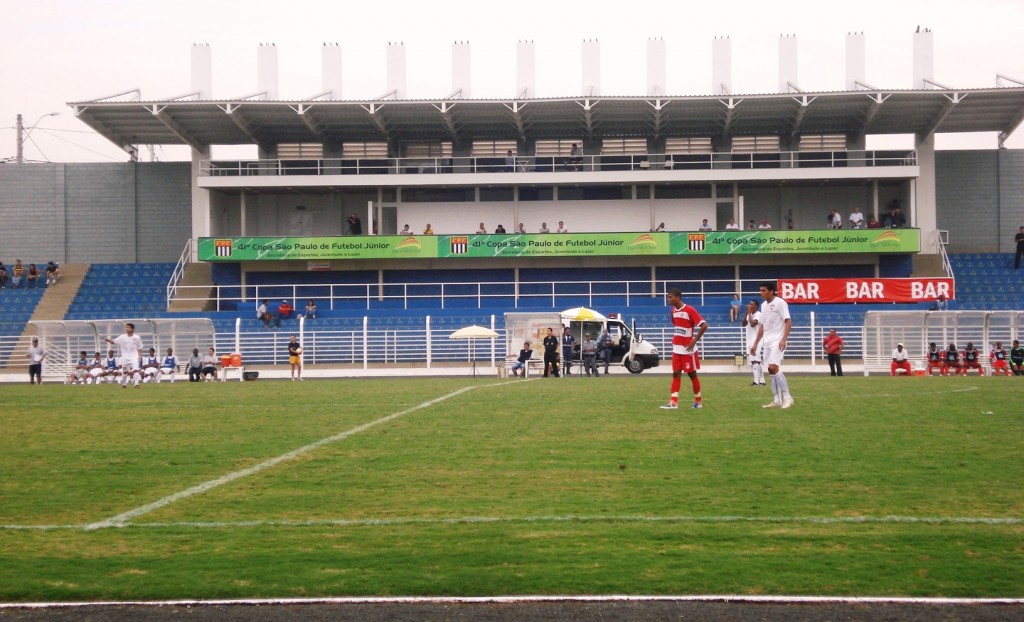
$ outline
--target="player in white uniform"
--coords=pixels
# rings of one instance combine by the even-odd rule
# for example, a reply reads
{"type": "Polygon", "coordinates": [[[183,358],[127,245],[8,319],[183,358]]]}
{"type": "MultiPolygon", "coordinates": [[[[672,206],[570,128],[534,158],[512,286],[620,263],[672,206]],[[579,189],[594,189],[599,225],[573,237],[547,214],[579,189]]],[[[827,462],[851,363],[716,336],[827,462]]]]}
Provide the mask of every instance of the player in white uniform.
{"type": "Polygon", "coordinates": [[[139,363],[142,346],[141,337],[135,334],[135,326],[131,323],[125,323],[125,333],[114,339],[106,338],[105,342],[118,346],[120,353],[120,362],[122,370],[121,383],[122,388],[126,388],[128,377],[133,378],[134,387],[139,388],[140,376],[139,363]]]}
{"type": "Polygon", "coordinates": [[[751,300],[747,305],[742,323],[745,328],[746,336],[746,344],[748,349],[748,362],[751,364],[753,376],[752,386],[765,386],[763,367],[762,366],[763,344],[759,344],[757,351],[752,353],[749,350],[753,345],[756,340],[760,325],[760,319],[761,315],[758,309],[758,305],[756,301],[751,300]]]}
{"type": "Polygon", "coordinates": [[[780,368],[783,358],[791,328],[791,320],[788,303],[784,300],[776,296],[776,282],[766,282],[761,284],[760,291],[763,301],[761,307],[758,335],[750,349],[751,354],[755,353],[759,344],[764,343],[763,362],[767,363],[774,400],[762,407],[769,408],[790,408],[793,404],[793,399],[789,392],[788,383],[780,368]]]}

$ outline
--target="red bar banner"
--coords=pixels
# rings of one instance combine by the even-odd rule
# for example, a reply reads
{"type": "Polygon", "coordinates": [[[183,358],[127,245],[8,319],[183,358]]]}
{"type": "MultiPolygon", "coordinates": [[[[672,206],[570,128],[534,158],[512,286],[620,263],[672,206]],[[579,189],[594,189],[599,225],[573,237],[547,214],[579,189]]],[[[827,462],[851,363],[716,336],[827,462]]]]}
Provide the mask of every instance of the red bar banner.
{"type": "Polygon", "coordinates": [[[778,284],[778,295],[787,301],[796,304],[831,303],[915,303],[936,301],[941,294],[947,300],[954,300],[954,280],[950,278],[849,278],[845,279],[779,279],[778,284]]]}

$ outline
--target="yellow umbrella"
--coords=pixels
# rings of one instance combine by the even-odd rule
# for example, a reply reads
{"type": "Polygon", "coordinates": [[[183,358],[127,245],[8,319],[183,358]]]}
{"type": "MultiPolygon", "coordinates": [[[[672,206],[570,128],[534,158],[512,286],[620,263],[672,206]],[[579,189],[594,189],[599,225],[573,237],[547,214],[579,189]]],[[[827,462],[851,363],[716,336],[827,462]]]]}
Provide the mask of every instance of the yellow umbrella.
{"type": "Polygon", "coordinates": [[[592,309],[585,307],[578,307],[562,311],[560,315],[562,319],[581,322],[587,321],[600,322],[606,321],[607,317],[592,309]]]}

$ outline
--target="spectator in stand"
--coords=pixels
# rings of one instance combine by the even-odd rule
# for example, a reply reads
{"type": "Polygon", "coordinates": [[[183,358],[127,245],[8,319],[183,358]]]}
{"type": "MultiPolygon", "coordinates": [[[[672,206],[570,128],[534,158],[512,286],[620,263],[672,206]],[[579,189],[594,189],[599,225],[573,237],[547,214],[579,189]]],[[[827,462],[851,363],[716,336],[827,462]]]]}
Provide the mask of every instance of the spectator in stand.
{"type": "Polygon", "coordinates": [[[215,350],[211,347],[206,355],[203,356],[201,362],[201,374],[205,382],[215,381],[218,379],[218,372],[217,368],[218,360],[215,354],[215,350]]]}
{"type": "Polygon", "coordinates": [[[906,226],[906,219],[898,205],[892,205],[883,223],[886,228],[901,228],[906,226]]]}
{"type": "Polygon", "coordinates": [[[293,305],[287,300],[283,300],[278,306],[277,313],[278,320],[277,321],[277,325],[280,326],[280,320],[285,319],[289,319],[293,313],[294,309],[293,305]]]}
{"type": "Polygon", "coordinates": [[[9,277],[6,266],[0,260],[0,289],[6,288],[8,283],[9,277]]]}
{"type": "Polygon", "coordinates": [[[853,207],[850,215],[848,219],[850,223],[852,229],[863,229],[865,224],[863,215],[860,211],[858,207],[853,207]]]}
{"type": "Polygon", "coordinates": [[[882,227],[881,223],[873,215],[868,218],[867,227],[869,229],[876,229],[882,227]]]}
{"type": "Polygon", "coordinates": [[[515,156],[512,151],[513,150],[508,150],[506,154],[504,162],[505,164],[505,172],[514,172],[515,168],[515,156]]]}
{"type": "Polygon", "coordinates": [[[891,376],[896,376],[900,370],[902,370],[902,374],[909,377],[912,373],[908,355],[902,343],[898,343],[896,349],[894,349],[892,353],[891,376]]]}
{"type": "Polygon", "coordinates": [[[189,382],[202,382],[202,366],[203,358],[199,353],[198,348],[194,348],[192,354],[189,358],[187,363],[188,367],[189,382]]]}
{"type": "Polygon", "coordinates": [[[747,230],[753,230],[757,229],[754,218],[750,218],[748,221],[747,226],[747,230]]]}
{"type": "Polygon", "coordinates": [[[516,230],[517,235],[518,234],[526,234],[526,229],[525,231],[524,223],[520,222],[516,230]]]}
{"type": "Polygon", "coordinates": [[[739,294],[734,294],[730,303],[730,308],[729,312],[730,322],[736,322],[739,318],[741,307],[741,303],[739,294]]]}
{"type": "Polygon", "coordinates": [[[980,359],[981,353],[975,349],[972,342],[968,342],[962,354],[963,365],[961,371],[962,375],[967,376],[969,370],[976,370],[980,376],[984,376],[984,371],[980,363],[980,359]]]}
{"type": "Polygon", "coordinates": [[[572,169],[576,171],[580,170],[581,165],[583,161],[583,157],[582,149],[575,143],[573,143],[570,152],[569,163],[572,169]]]}
{"type": "Polygon", "coordinates": [[[362,235],[362,225],[361,220],[356,213],[352,213],[347,219],[349,230],[350,235],[362,235]]]}
{"type": "Polygon", "coordinates": [[[826,353],[830,369],[830,376],[843,376],[841,360],[841,356],[844,343],[842,339],[837,333],[835,329],[831,329],[829,333],[823,340],[823,347],[826,353]]]}
{"type": "Polygon", "coordinates": [[[1024,376],[1024,348],[1020,345],[1019,340],[1014,339],[1012,343],[1012,346],[1009,353],[1011,370],[1015,376],[1024,376]]]}
{"type": "Polygon", "coordinates": [[[936,301],[933,305],[930,310],[939,311],[944,311],[948,310],[948,302],[943,294],[939,294],[939,295],[936,301]]]}
{"type": "Polygon", "coordinates": [[[962,369],[962,364],[959,351],[954,343],[951,343],[943,355],[944,364],[942,374],[944,376],[949,376],[951,371],[953,376],[958,375],[962,369]]]}
{"type": "Polygon", "coordinates": [[[539,233],[545,234],[550,233],[550,231],[548,227],[546,222],[542,222],[541,229],[540,227],[539,233]]]}
{"type": "Polygon", "coordinates": [[[993,349],[990,353],[990,363],[992,367],[992,376],[1003,375],[1009,377],[1011,373],[1008,361],[1009,357],[1008,351],[1004,350],[1000,341],[996,341],[993,349]]]}
{"type": "Polygon", "coordinates": [[[933,376],[933,372],[937,372],[941,375],[944,375],[945,362],[944,361],[944,352],[937,350],[937,345],[935,342],[931,342],[926,357],[926,362],[928,374],[933,376]]]}
{"type": "Polygon", "coordinates": [[[405,224],[403,229],[399,232],[399,235],[412,235],[412,232],[409,225],[405,224]]]}
{"type": "Polygon", "coordinates": [[[47,280],[47,285],[55,285],[60,275],[59,272],[59,267],[54,261],[49,261],[45,269],[47,280]]]}
{"type": "Polygon", "coordinates": [[[1024,226],[1022,226],[1014,237],[1014,241],[1016,246],[1016,251],[1014,261],[1014,269],[1019,269],[1022,256],[1024,256],[1024,226]]]}
{"type": "Polygon", "coordinates": [[[487,234],[487,230],[484,223],[482,221],[479,225],[478,230],[475,232],[478,234],[487,234]]]}
{"type": "Polygon", "coordinates": [[[496,234],[506,234],[507,232],[503,226],[503,225],[499,223],[496,228],[494,232],[496,234]]]}
{"type": "Polygon", "coordinates": [[[557,229],[557,233],[564,234],[569,232],[565,226],[563,221],[559,221],[558,227],[557,229]]]}
{"type": "Polygon", "coordinates": [[[317,309],[316,305],[314,301],[310,299],[307,302],[306,306],[304,310],[304,316],[306,320],[315,320],[317,315],[317,309]]]}
{"type": "Polygon", "coordinates": [[[12,266],[10,278],[11,288],[16,289],[20,286],[24,277],[25,269],[20,259],[16,259],[15,264],[12,266]]]}
{"type": "Polygon", "coordinates": [[[739,230],[739,226],[737,224],[734,219],[730,219],[725,228],[725,230],[729,231],[730,230],[736,231],[734,230],[739,230]]]}
{"type": "Polygon", "coordinates": [[[786,222],[787,228],[789,230],[794,230],[794,220],[792,212],[792,209],[788,209],[786,214],[784,218],[786,222]]]}
{"type": "Polygon", "coordinates": [[[842,218],[837,210],[833,209],[830,214],[828,218],[828,227],[832,229],[842,229],[842,218]]]}
{"type": "Polygon", "coordinates": [[[40,275],[38,268],[35,263],[30,263],[27,272],[27,288],[31,288],[36,289],[40,275]]]}
{"type": "Polygon", "coordinates": [[[273,319],[273,318],[268,309],[268,300],[264,299],[257,309],[256,313],[256,317],[263,322],[264,327],[269,327],[273,319]]]}
{"type": "Polygon", "coordinates": [[[704,219],[703,219],[701,224],[698,229],[700,231],[713,231],[713,229],[709,223],[708,219],[706,218],[704,219]]]}
{"type": "Polygon", "coordinates": [[[664,232],[665,230],[665,223],[661,222],[657,227],[651,230],[653,232],[664,232]]]}
{"type": "Polygon", "coordinates": [[[424,235],[432,235],[435,233],[434,232],[430,223],[427,223],[427,224],[423,232],[424,235]]]}
{"type": "Polygon", "coordinates": [[[761,222],[758,226],[758,229],[772,229],[772,225],[768,222],[767,218],[763,218],[761,222]]]}

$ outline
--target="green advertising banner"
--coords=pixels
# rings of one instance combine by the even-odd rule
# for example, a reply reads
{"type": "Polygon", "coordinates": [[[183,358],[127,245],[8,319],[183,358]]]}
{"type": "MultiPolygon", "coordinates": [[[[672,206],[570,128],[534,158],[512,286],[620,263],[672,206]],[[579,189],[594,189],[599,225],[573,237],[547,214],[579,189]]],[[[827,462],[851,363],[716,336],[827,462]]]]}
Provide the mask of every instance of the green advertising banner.
{"type": "Polygon", "coordinates": [[[582,233],[574,234],[355,236],[341,237],[232,237],[199,239],[198,258],[202,261],[377,259],[489,258],[592,256],[675,255],[831,254],[836,253],[914,253],[920,251],[920,232],[916,229],[864,229],[860,230],[791,231],[784,230],[630,233],[582,233]]]}

